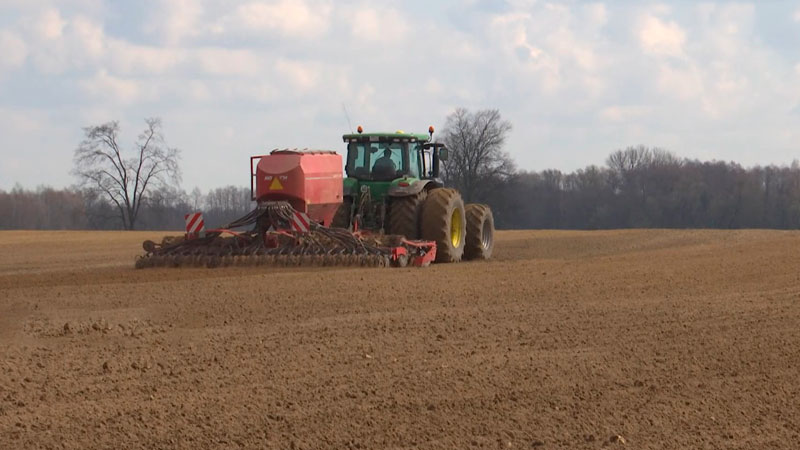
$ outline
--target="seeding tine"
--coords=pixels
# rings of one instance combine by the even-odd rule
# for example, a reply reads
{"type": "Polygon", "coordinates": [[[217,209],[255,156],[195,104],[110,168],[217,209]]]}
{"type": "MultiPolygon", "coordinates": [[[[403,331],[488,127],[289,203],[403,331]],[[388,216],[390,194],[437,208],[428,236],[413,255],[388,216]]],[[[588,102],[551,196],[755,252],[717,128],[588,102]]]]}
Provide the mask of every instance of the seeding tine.
{"type": "Polygon", "coordinates": [[[347,266],[356,266],[360,265],[361,259],[358,254],[339,254],[332,257],[338,260],[344,265],[347,266]]]}
{"type": "Polygon", "coordinates": [[[315,254],[313,254],[308,256],[309,265],[317,267],[322,266],[322,259],[321,255],[315,254]]]}
{"type": "Polygon", "coordinates": [[[158,267],[179,267],[202,266],[213,268],[223,266],[259,266],[263,265],[283,267],[308,266],[355,266],[370,267],[403,266],[402,261],[392,260],[388,248],[378,246],[379,240],[366,240],[345,230],[327,228],[311,221],[310,231],[305,233],[284,230],[294,217],[295,212],[288,203],[276,202],[271,204],[263,205],[242,218],[229,224],[226,228],[269,223],[282,230],[270,235],[276,239],[277,247],[266,247],[265,236],[256,230],[235,233],[233,237],[223,237],[221,231],[210,231],[203,238],[188,239],[181,237],[166,237],[159,243],[147,240],[143,244],[146,254],[135,262],[135,268],[158,267]]]}
{"type": "Polygon", "coordinates": [[[321,265],[324,266],[329,266],[338,265],[338,260],[337,262],[335,255],[324,254],[320,257],[321,261],[321,265]]]}
{"type": "Polygon", "coordinates": [[[183,256],[183,263],[182,263],[184,267],[193,267],[195,264],[195,257],[192,253],[188,252],[183,256]]]}

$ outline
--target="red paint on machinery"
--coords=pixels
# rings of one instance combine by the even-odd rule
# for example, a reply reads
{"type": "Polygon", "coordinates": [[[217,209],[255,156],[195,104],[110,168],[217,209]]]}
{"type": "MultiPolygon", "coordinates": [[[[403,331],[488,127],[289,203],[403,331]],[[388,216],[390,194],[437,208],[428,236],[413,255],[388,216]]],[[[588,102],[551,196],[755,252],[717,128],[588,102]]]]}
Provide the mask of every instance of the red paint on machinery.
{"type": "Polygon", "coordinates": [[[307,214],[313,220],[326,226],[330,225],[339,206],[343,202],[342,157],[334,151],[286,150],[273,150],[270,154],[251,157],[251,197],[260,204],[269,201],[286,201],[296,210],[307,214]]]}

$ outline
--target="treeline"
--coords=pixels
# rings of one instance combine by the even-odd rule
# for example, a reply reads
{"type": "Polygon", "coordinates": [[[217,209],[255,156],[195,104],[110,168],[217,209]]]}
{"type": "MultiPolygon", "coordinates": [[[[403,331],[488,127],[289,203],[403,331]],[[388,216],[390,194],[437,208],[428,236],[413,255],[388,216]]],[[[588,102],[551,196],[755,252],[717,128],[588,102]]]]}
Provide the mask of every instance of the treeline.
{"type": "MultiPolygon", "coordinates": [[[[568,174],[553,169],[539,172],[518,171],[498,172],[482,177],[469,201],[487,202],[493,209],[497,227],[511,229],[560,229],[659,228],[800,228],[800,166],[796,161],[789,166],[744,167],[732,162],[704,162],[681,158],[667,151],[639,146],[613,152],[603,166],[590,166],[568,174]]],[[[40,188],[29,190],[16,187],[8,192],[0,190],[0,229],[122,229],[119,212],[107,201],[88,190],[40,188]]],[[[223,225],[252,210],[249,188],[229,186],[203,193],[198,188],[189,193],[172,188],[163,188],[150,194],[140,213],[137,229],[180,230],[184,227],[183,216],[187,211],[203,211],[207,226],[223,225]]]]}
{"type": "Polygon", "coordinates": [[[611,153],[603,167],[591,166],[567,174],[553,169],[537,172],[517,172],[487,181],[485,192],[478,192],[475,199],[492,205],[498,227],[525,229],[695,228],[774,228],[781,229],[800,228],[800,165],[795,161],[789,166],[744,167],[734,162],[705,162],[680,158],[671,152],[639,146],[611,153]]]}
{"type": "MultiPolygon", "coordinates": [[[[7,192],[0,189],[0,229],[52,229],[56,230],[85,229],[117,230],[123,228],[119,212],[110,202],[88,190],[69,189],[58,190],[43,186],[31,191],[17,186],[7,192]]],[[[162,230],[182,230],[184,226],[183,214],[193,211],[203,211],[206,225],[215,226],[224,225],[252,210],[249,188],[229,186],[215,189],[205,193],[196,188],[189,194],[181,190],[165,188],[151,192],[141,209],[137,229],[162,230]]]]}

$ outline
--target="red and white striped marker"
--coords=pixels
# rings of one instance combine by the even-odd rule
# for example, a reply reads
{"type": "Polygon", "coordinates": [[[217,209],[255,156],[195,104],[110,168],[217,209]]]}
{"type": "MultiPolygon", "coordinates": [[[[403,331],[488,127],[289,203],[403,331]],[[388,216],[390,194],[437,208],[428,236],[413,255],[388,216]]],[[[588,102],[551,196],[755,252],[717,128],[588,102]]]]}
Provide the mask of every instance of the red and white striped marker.
{"type": "Polygon", "coordinates": [[[204,232],[204,222],[203,218],[202,213],[198,212],[190,213],[185,215],[186,231],[187,235],[195,235],[204,232]]]}
{"type": "Polygon", "coordinates": [[[291,224],[291,228],[295,231],[304,233],[309,231],[310,220],[307,214],[299,211],[294,211],[292,218],[291,224]]]}

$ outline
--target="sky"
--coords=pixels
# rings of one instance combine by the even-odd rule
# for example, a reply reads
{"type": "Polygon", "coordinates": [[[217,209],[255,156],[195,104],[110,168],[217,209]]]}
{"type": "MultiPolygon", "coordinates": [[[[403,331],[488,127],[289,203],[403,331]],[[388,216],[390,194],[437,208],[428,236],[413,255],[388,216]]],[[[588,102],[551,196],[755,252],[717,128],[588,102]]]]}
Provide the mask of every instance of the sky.
{"type": "Polygon", "coordinates": [[[65,188],[76,181],[70,174],[73,154],[82,137],[82,128],[118,119],[125,147],[131,148],[147,117],[161,117],[168,145],[182,149],[183,188],[205,190],[224,185],[248,185],[249,156],[287,147],[343,150],[341,135],[362,124],[366,131],[424,131],[432,124],[440,130],[455,107],[498,109],[513,126],[506,148],[522,170],[571,169],[602,163],[613,150],[640,144],[665,148],[684,157],[736,161],[744,165],[787,164],[800,157],[800,1],[718,2],[677,1],[660,3],[627,0],[607,2],[512,0],[373,1],[287,0],[252,1],[146,0],[0,0],[0,189],[46,185],[65,188]]]}

